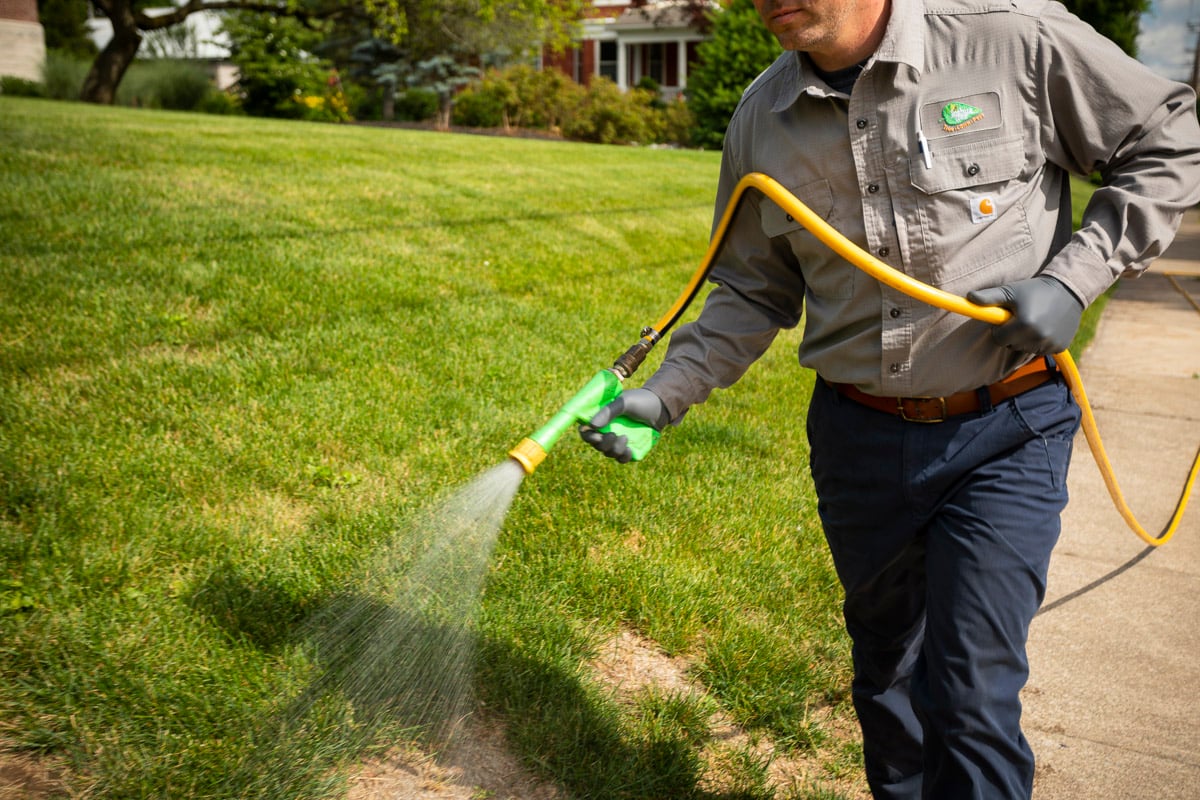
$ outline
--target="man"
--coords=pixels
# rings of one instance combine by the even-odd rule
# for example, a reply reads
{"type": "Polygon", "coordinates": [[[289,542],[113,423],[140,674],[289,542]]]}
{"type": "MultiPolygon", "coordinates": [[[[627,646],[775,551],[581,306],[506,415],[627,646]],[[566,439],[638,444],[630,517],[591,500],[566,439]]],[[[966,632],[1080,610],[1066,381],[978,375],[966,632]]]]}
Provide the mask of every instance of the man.
{"type": "Polygon", "coordinates": [[[825,534],[845,593],[844,618],[853,643],[853,697],[863,734],[867,779],[876,798],[1028,798],[1035,761],[1021,730],[1019,694],[1027,675],[1027,627],[1043,598],[1049,560],[1066,500],[1066,472],[1080,415],[1049,355],[1068,346],[1084,309],[1122,275],[1136,275],[1166,248],[1185,208],[1200,200],[1200,138],[1191,89],[1156,77],[1053,1],[755,0],[759,14],[787,51],[746,90],[727,131],[716,205],[719,216],[738,179],[750,171],[769,174],[862,248],[921,281],[1012,312],[1011,321],[995,327],[926,306],[872,280],[827,249],[773,203],[751,191],[734,221],[712,277],[716,285],[697,321],[676,331],[663,364],[642,388],[626,391],[581,431],[584,439],[613,458],[629,460],[623,439],[595,431],[619,415],[661,428],[718,388],[733,384],[783,329],[806,321],[799,363],[819,373],[808,415],[810,462],[825,534]],[[1102,176],[1080,230],[1072,234],[1068,173],[1102,176]]]}

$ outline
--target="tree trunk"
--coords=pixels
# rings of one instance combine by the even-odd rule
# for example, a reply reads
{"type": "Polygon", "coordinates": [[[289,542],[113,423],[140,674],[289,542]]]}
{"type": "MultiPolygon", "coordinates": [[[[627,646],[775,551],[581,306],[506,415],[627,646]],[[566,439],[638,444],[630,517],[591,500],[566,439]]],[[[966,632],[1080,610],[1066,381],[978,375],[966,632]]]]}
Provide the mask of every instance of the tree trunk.
{"type": "Polygon", "coordinates": [[[382,88],[382,107],[381,116],[384,121],[393,121],[395,116],[395,88],[394,84],[385,84],[382,88]]]}
{"type": "Polygon", "coordinates": [[[109,2],[98,2],[97,6],[110,18],[113,28],[113,37],[96,58],[84,81],[81,93],[81,100],[99,104],[114,104],[117,89],[126,71],[135,58],[143,37],[135,19],[129,0],[109,0],[109,2]]]}

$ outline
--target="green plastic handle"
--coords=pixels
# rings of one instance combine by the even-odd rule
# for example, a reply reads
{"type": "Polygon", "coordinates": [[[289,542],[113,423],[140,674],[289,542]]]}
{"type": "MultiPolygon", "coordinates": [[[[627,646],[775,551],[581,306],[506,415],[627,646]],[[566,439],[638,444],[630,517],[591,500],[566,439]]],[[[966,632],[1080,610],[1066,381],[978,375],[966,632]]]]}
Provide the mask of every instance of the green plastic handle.
{"type": "Polygon", "coordinates": [[[632,455],[632,461],[639,461],[644,458],[659,440],[661,433],[651,426],[622,416],[600,429],[603,432],[609,432],[626,437],[628,447],[632,455]]]}

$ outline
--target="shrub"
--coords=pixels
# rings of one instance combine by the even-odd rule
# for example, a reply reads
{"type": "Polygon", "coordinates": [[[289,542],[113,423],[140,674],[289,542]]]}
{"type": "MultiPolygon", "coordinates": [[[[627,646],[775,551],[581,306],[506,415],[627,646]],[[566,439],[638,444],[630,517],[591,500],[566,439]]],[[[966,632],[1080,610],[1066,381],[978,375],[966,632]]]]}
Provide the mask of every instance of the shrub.
{"type": "Polygon", "coordinates": [[[569,138],[605,144],[645,144],[661,141],[663,133],[663,119],[651,105],[656,98],[644,89],[633,89],[623,93],[609,78],[596,78],[592,83],[583,102],[574,115],[563,123],[563,134],[569,138]]]}
{"type": "Polygon", "coordinates": [[[663,118],[663,141],[687,147],[693,145],[692,134],[696,126],[695,117],[684,97],[680,96],[666,105],[662,112],[663,118]]]}
{"type": "Polygon", "coordinates": [[[490,81],[486,79],[480,83],[463,90],[455,99],[452,115],[453,124],[475,127],[498,127],[506,124],[507,87],[501,81],[490,81]]]}
{"type": "Polygon", "coordinates": [[[426,89],[413,88],[397,94],[394,109],[395,119],[403,121],[423,121],[431,119],[438,113],[440,103],[437,93],[426,89]]]}
{"type": "Polygon", "coordinates": [[[240,76],[238,85],[243,108],[249,115],[312,119],[338,119],[349,113],[343,96],[339,100],[340,90],[331,87],[331,63],[303,55],[313,52],[321,42],[321,34],[293,18],[239,11],[226,17],[222,24],[232,43],[231,59],[238,68],[240,76]]]}
{"type": "Polygon", "coordinates": [[[729,120],[745,89],[759,73],[770,65],[781,51],[779,44],[763,24],[751,0],[732,0],[726,10],[713,16],[710,38],[698,46],[700,62],[689,75],[687,91],[688,105],[697,120],[691,139],[701,147],[721,149],[729,120]]]}
{"type": "Polygon", "coordinates": [[[198,109],[205,98],[214,88],[206,72],[196,64],[174,59],[156,59],[137,62],[131,66],[118,88],[117,99],[118,104],[162,109],[190,111],[198,109]]]}
{"type": "Polygon", "coordinates": [[[237,95],[227,91],[222,91],[213,87],[204,96],[195,110],[204,113],[219,115],[231,115],[243,113],[237,95]]]}
{"type": "Polygon", "coordinates": [[[514,126],[553,129],[562,126],[565,120],[575,114],[586,96],[586,90],[559,71],[553,69],[538,71],[527,65],[518,65],[506,71],[505,78],[512,87],[513,97],[507,111],[509,124],[514,126]]]}
{"type": "Polygon", "coordinates": [[[90,63],[59,50],[47,50],[43,71],[43,83],[46,97],[62,100],[78,100],[84,80],[90,68],[90,63]]]}
{"type": "Polygon", "coordinates": [[[0,76],[0,94],[9,96],[32,97],[46,97],[45,85],[39,82],[12,76],[0,76]]]}

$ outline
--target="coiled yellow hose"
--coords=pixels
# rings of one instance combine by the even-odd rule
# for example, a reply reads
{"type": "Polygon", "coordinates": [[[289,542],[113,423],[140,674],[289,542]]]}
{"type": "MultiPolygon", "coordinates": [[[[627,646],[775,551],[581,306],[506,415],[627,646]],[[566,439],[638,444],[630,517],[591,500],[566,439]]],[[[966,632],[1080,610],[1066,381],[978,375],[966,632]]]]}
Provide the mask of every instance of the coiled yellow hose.
{"type": "MultiPolygon", "coordinates": [[[[736,185],[701,264],[676,302],[652,328],[658,335],[671,327],[698,292],[724,242],[730,223],[745,192],[752,188],[760,191],[836,253],[877,280],[916,299],[939,308],[992,324],[1002,324],[1010,318],[1010,312],[1004,308],[977,305],[961,297],[917,281],[879,260],[857,246],[813,212],[777,181],[762,173],[749,173],[736,185]]],[[[1076,365],[1069,352],[1065,350],[1054,356],[1082,413],[1082,426],[1088,443],[1115,506],[1131,530],[1150,546],[1159,546],[1170,540],[1178,528],[1200,469],[1200,448],[1189,472],[1182,494],[1170,521],[1159,536],[1152,536],[1138,521],[1124,499],[1100,436],[1093,412],[1076,365]]]]}

